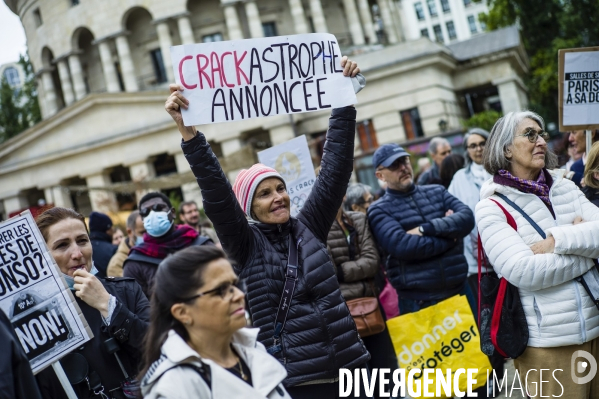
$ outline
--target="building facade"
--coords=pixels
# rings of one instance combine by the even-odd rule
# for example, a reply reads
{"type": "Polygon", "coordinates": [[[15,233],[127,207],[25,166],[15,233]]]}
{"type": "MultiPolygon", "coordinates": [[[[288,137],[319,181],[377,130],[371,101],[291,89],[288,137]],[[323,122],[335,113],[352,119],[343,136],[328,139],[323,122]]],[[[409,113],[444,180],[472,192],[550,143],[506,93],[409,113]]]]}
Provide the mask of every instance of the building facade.
{"type": "MultiPolygon", "coordinates": [[[[44,118],[42,122],[0,146],[0,207],[3,217],[44,200],[55,205],[75,207],[84,214],[94,210],[109,212],[132,209],[140,195],[150,190],[160,189],[186,200],[202,198],[180,149],[180,136],[164,108],[169,82],[174,81],[169,52],[170,45],[315,32],[334,33],[343,51],[358,62],[368,80],[367,88],[359,94],[356,152],[358,179],[373,173],[368,168],[369,157],[378,145],[389,142],[406,142],[461,128],[461,121],[472,112],[488,106],[485,99],[495,98],[504,111],[526,107],[526,89],[522,83],[528,64],[516,28],[475,36],[465,48],[448,46],[423,38],[405,41],[400,6],[392,0],[174,0],[167,2],[155,0],[4,0],[21,19],[27,36],[29,55],[37,76],[39,96],[44,118]]],[[[256,152],[302,134],[308,135],[315,160],[319,157],[328,121],[328,112],[288,115],[201,126],[231,180],[239,169],[251,165],[256,159],[256,152]]]]}

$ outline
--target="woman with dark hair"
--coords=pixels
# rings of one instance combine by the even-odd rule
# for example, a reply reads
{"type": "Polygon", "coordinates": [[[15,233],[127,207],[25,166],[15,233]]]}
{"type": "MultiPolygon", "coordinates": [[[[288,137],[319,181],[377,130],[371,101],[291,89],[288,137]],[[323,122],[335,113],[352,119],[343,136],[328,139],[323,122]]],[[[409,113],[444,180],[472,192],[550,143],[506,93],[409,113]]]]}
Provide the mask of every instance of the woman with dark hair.
{"type": "Polygon", "coordinates": [[[246,328],[245,307],[245,285],[237,277],[223,251],[216,247],[195,246],[184,249],[165,259],[158,268],[151,304],[151,321],[145,345],[142,391],[145,399],[170,398],[290,398],[281,384],[287,374],[284,367],[273,357],[268,354],[262,344],[257,341],[258,329],[246,328]]]}
{"type": "MultiPolygon", "coordinates": [[[[284,383],[293,399],[320,397],[327,398],[338,394],[339,368],[361,368],[369,359],[369,354],[358,335],[356,327],[340,290],[335,270],[326,250],[327,235],[341,205],[353,167],[356,112],[352,106],[332,110],[323,155],[321,172],[297,217],[290,217],[290,199],[284,179],[277,171],[262,164],[256,164],[238,174],[232,188],[204,135],[193,128],[184,125],[180,109],[189,106],[181,86],[171,85],[171,94],[164,107],[174,120],[183,139],[182,148],[201,189],[205,212],[213,223],[224,250],[235,263],[235,271],[248,282],[248,302],[254,326],[261,328],[257,339],[285,366],[288,375],[284,383]]],[[[341,61],[345,76],[355,76],[359,71],[356,64],[344,57],[341,61]]]]}
{"type": "Polygon", "coordinates": [[[449,154],[442,162],[440,168],[440,174],[441,184],[447,189],[451,183],[453,178],[457,171],[463,168],[464,164],[464,157],[459,154],[449,154]]]}
{"type": "MultiPolygon", "coordinates": [[[[83,356],[88,366],[87,380],[72,385],[79,398],[93,397],[101,391],[109,398],[121,399],[135,397],[138,386],[137,381],[132,378],[138,371],[138,367],[141,357],[141,344],[148,325],[149,313],[149,304],[139,285],[131,278],[95,278],[96,271],[92,261],[92,247],[84,216],[71,209],[56,207],[47,210],[37,217],[36,222],[57,265],[74,294],[76,301],[95,336],[75,352],[70,353],[60,361],[65,369],[82,366],[74,366],[79,354],[83,356]],[[114,352],[108,352],[107,342],[117,349],[118,361],[114,352]]],[[[66,394],[52,369],[48,368],[36,375],[43,398],[66,398],[66,394]]]]}

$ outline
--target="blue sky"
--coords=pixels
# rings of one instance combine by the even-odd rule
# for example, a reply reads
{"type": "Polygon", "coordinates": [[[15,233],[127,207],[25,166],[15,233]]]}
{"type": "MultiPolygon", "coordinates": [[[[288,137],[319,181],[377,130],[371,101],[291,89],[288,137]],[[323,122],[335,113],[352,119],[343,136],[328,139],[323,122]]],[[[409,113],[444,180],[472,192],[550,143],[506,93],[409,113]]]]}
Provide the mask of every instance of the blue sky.
{"type": "Polygon", "coordinates": [[[19,17],[12,13],[3,0],[0,0],[0,65],[5,63],[18,61],[19,55],[26,52],[26,40],[24,30],[21,24],[19,17]]]}

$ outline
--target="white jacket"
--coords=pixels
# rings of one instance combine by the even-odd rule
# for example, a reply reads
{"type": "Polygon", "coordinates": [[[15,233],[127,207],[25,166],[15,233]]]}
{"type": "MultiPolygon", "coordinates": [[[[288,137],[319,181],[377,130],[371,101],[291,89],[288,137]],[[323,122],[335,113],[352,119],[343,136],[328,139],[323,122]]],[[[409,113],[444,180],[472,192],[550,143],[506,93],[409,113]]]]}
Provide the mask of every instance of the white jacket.
{"type": "Polygon", "coordinates": [[[222,367],[208,359],[201,358],[178,334],[171,330],[161,349],[162,355],[159,360],[153,363],[143,380],[141,386],[143,397],[147,399],[156,399],[160,398],[169,399],[206,399],[210,398],[219,399],[241,398],[248,399],[291,399],[282,384],[287,374],[285,368],[273,357],[267,353],[263,345],[256,341],[259,329],[242,328],[233,336],[233,346],[239,355],[250,369],[253,386],[248,384],[222,367]],[[210,389],[200,374],[190,367],[178,367],[184,363],[190,363],[197,366],[208,365],[210,372],[211,389],[210,389]]]}
{"type": "Polygon", "coordinates": [[[536,195],[523,193],[513,188],[497,184],[490,180],[485,183],[481,190],[481,201],[476,207],[476,220],[484,249],[497,274],[505,278],[512,284],[518,287],[529,328],[529,347],[554,347],[581,344],[599,336],[599,312],[581,284],[574,279],[589,270],[594,264],[592,260],[599,257],[599,208],[590,203],[573,182],[563,178],[563,170],[549,171],[554,181],[549,194],[556,217],[555,221],[548,208],[536,195]],[[553,236],[555,240],[555,253],[534,255],[529,246],[543,239],[520,213],[496,196],[495,192],[504,194],[533,219],[548,236],[553,236]],[[518,231],[513,230],[508,224],[502,210],[490,198],[497,200],[513,216],[517,224],[518,231]],[[576,216],[581,216],[586,223],[572,224],[576,216]]]}

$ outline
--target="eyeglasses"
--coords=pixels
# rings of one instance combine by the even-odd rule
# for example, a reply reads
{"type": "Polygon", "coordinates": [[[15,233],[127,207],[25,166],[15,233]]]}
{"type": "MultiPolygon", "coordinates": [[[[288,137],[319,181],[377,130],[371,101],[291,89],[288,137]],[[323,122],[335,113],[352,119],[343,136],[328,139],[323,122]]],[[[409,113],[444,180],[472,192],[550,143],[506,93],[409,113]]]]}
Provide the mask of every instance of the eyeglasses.
{"type": "Polygon", "coordinates": [[[194,300],[200,297],[211,294],[218,295],[224,300],[231,299],[235,291],[235,288],[239,290],[243,293],[247,292],[246,291],[246,285],[245,280],[238,280],[234,282],[226,282],[211,290],[200,293],[185,299],[181,300],[181,302],[189,302],[194,300]]]}
{"type": "Polygon", "coordinates": [[[525,133],[520,135],[515,135],[518,137],[524,137],[528,138],[529,142],[534,143],[538,142],[537,141],[539,136],[543,138],[546,142],[550,138],[548,133],[544,131],[532,129],[528,129],[525,133]]]}
{"type": "Polygon", "coordinates": [[[379,168],[379,170],[383,169],[387,169],[391,171],[394,171],[398,169],[402,166],[407,166],[409,163],[409,157],[407,156],[403,156],[394,161],[392,164],[387,167],[383,167],[379,168]]]}
{"type": "Polygon", "coordinates": [[[160,212],[168,212],[169,208],[167,204],[161,203],[157,203],[149,207],[145,207],[141,208],[139,212],[141,217],[144,218],[148,216],[151,211],[160,212]]]}
{"type": "Polygon", "coordinates": [[[486,145],[486,141],[485,141],[478,143],[474,143],[467,146],[467,149],[472,150],[474,150],[478,148],[484,149],[485,145],[486,145]]]}

